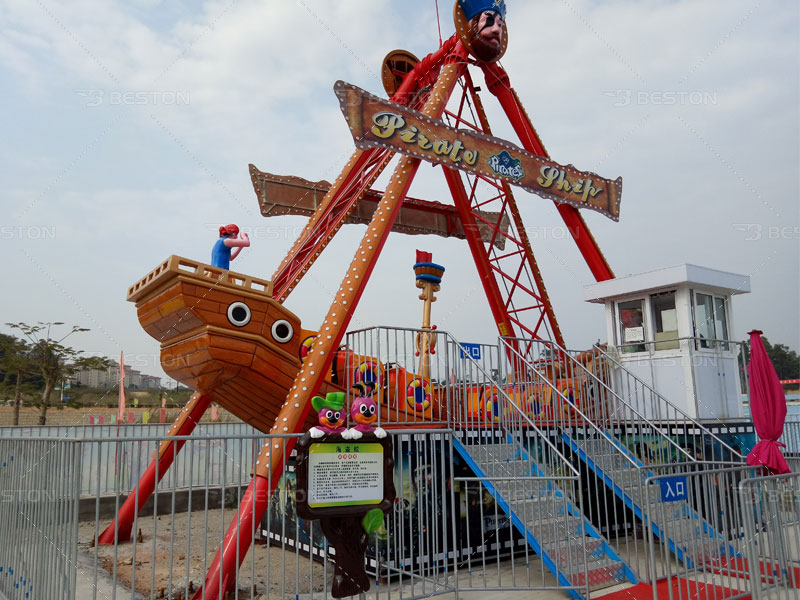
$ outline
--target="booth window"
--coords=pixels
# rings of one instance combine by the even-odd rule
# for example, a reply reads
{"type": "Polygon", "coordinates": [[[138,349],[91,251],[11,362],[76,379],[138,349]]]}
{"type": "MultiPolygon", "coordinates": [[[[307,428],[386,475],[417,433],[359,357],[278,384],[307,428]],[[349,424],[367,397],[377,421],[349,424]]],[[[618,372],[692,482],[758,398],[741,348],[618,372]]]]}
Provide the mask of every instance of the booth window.
{"type": "Polygon", "coordinates": [[[655,346],[655,351],[664,350],[679,349],[677,314],[675,303],[675,291],[669,291],[650,296],[651,308],[653,323],[655,346]]]}
{"type": "Polygon", "coordinates": [[[642,352],[646,349],[644,343],[645,339],[644,312],[644,301],[640,299],[617,303],[620,328],[620,345],[623,353],[642,352]]]}
{"type": "Polygon", "coordinates": [[[697,338],[696,347],[706,349],[720,347],[724,350],[728,350],[728,344],[724,342],[717,342],[712,340],[728,340],[728,330],[725,298],[701,293],[695,293],[695,333],[697,338]]]}

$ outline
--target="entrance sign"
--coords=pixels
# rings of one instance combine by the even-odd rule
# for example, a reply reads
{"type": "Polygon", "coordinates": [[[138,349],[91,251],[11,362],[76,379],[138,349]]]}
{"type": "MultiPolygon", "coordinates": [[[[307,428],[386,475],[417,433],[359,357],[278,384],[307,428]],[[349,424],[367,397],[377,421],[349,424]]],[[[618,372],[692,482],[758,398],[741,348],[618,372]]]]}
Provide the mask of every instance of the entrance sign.
{"type": "Polygon", "coordinates": [[[334,87],[357,148],[364,150],[377,147],[388,149],[448,167],[483,176],[500,179],[542,197],[581,208],[587,208],[601,213],[614,221],[618,221],[623,179],[610,180],[590,172],[579,171],[571,165],[564,166],[545,158],[535,155],[504,140],[480,133],[452,128],[440,120],[427,117],[416,111],[370,94],[362,89],[338,80],[334,87]]]}
{"type": "Polygon", "coordinates": [[[384,497],[383,479],[384,473],[384,447],[377,443],[312,443],[309,448],[308,467],[308,504],[309,508],[352,506],[377,505],[381,503],[384,497]]]}
{"type": "Polygon", "coordinates": [[[670,477],[661,479],[660,484],[661,498],[662,502],[667,502],[686,501],[688,492],[687,490],[686,477],[679,476],[677,477],[670,477]]]}

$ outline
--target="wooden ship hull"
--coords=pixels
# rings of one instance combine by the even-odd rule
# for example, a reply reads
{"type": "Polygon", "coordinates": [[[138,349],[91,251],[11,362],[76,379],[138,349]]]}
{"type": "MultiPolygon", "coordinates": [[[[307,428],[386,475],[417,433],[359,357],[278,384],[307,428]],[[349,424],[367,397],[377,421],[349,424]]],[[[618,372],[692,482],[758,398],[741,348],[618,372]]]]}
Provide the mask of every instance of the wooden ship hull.
{"type": "MultiPolygon", "coordinates": [[[[301,366],[300,352],[301,342],[309,332],[303,332],[298,317],[272,298],[272,286],[270,282],[176,256],[172,256],[128,290],[128,300],[136,303],[139,322],[147,333],[161,343],[161,364],[167,375],[210,398],[224,408],[263,432],[291,433],[274,429],[275,421],[301,366]]],[[[326,380],[320,393],[342,390],[326,380]]],[[[310,414],[307,426],[316,425],[316,415],[310,414]]]]}

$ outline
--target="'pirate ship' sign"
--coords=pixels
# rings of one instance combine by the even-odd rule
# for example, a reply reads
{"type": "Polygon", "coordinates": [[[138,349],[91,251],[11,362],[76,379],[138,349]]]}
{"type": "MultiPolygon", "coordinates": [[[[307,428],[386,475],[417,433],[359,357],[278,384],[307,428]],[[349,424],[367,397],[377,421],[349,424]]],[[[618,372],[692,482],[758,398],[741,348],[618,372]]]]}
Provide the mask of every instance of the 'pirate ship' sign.
{"type": "Polygon", "coordinates": [[[622,187],[621,177],[613,181],[589,172],[579,171],[571,165],[564,166],[542,157],[530,153],[504,140],[476,132],[455,129],[440,120],[427,117],[418,112],[372,95],[357,87],[338,80],[334,87],[357,147],[363,149],[382,147],[448,167],[507,181],[539,196],[578,207],[594,210],[614,220],[618,221],[622,187]]]}

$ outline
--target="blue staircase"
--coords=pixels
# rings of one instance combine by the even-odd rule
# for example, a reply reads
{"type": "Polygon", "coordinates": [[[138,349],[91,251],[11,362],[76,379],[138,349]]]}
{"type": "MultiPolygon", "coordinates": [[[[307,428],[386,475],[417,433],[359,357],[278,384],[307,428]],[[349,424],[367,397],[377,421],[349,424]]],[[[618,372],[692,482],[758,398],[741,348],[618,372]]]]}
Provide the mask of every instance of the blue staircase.
{"type": "MultiPolygon", "coordinates": [[[[685,432],[691,432],[688,445],[705,450],[705,441],[713,441],[711,461],[719,461],[721,448],[734,460],[742,457],[698,422],[680,414],[681,419],[675,418],[678,409],[627,372],[623,374],[629,382],[626,388],[636,396],[625,399],[611,387],[612,377],[604,377],[610,370],[606,355],[599,351],[591,355],[591,363],[587,365],[585,352],[582,360],[567,350],[548,343],[546,358],[534,351],[523,357],[517,349],[524,344],[501,341],[501,349],[512,357],[508,371],[514,374],[519,386],[537,390],[540,396],[545,389],[551,399],[555,421],[567,454],[577,459],[634,514],[639,521],[688,568],[719,563],[726,557],[739,557],[732,547],[696,509],[692,502],[701,490],[694,489],[692,475],[710,466],[679,444],[656,423],[647,418],[643,413],[670,415],[672,422],[683,422],[685,432]],[[573,390],[578,389],[593,400],[586,406],[579,405],[575,394],[564,394],[555,373],[563,379],[569,378],[573,390]],[[619,436],[636,431],[629,446],[619,436]]],[[[527,348],[536,347],[533,341],[527,348]]],[[[620,370],[618,362],[613,369],[620,370]]]]}
{"type": "Polygon", "coordinates": [[[671,552],[690,569],[702,564],[712,564],[725,557],[742,557],[726,541],[695,509],[690,502],[691,485],[687,480],[688,470],[681,471],[680,466],[670,477],[647,481],[656,475],[607,431],[604,436],[577,440],[564,433],[561,438],[597,478],[605,484],[634,514],[645,526],[651,528],[656,539],[668,546],[671,552]]]}
{"type": "MultiPolygon", "coordinates": [[[[581,514],[577,507],[532,458],[525,446],[514,441],[510,435],[497,435],[492,443],[469,444],[464,434],[455,434],[453,447],[469,466],[495,501],[498,509],[507,515],[513,526],[564,588],[581,588],[592,591],[626,582],[637,583],[637,577],[602,536],[581,514]]],[[[567,590],[571,597],[578,599],[585,598],[577,589],[567,590]]]]}

